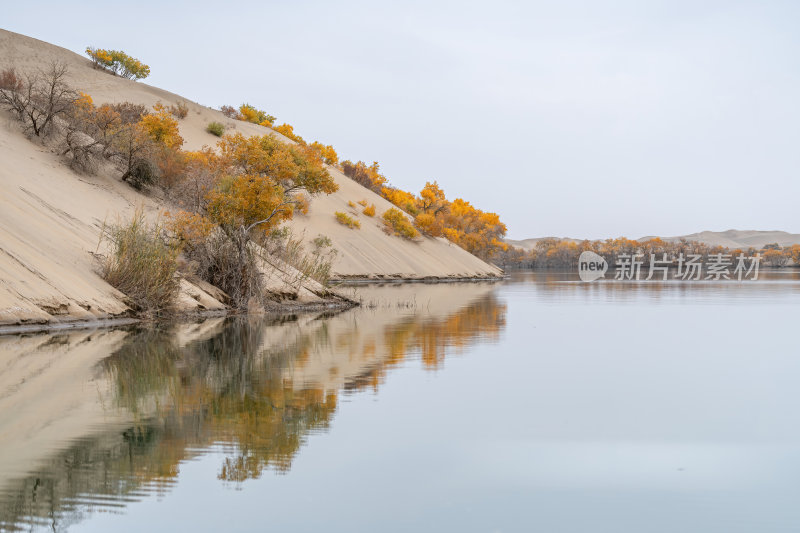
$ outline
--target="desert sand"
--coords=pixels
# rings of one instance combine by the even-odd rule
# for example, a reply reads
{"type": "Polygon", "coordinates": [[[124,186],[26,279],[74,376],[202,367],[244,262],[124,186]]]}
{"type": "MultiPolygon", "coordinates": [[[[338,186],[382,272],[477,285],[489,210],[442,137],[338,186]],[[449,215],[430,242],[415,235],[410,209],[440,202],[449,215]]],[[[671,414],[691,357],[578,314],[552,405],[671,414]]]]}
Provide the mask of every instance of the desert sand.
{"type": "MultiPolygon", "coordinates": [[[[92,176],[76,174],[48,149],[25,138],[13,117],[4,110],[0,116],[0,259],[0,325],[105,319],[129,313],[124,296],[97,276],[96,252],[103,223],[129,218],[139,206],[153,219],[171,207],[154,194],[141,194],[120,181],[120,172],[107,164],[92,176]]],[[[442,279],[499,277],[502,271],[441,238],[421,238],[413,243],[384,232],[378,218],[392,204],[330,167],[330,171],[340,188],[337,193],[313,199],[309,213],[290,222],[294,233],[310,240],[322,234],[330,237],[338,253],[333,266],[334,278],[363,278],[442,279]],[[349,211],[361,221],[361,230],[352,230],[335,222],[334,211],[349,211]],[[378,208],[374,219],[348,208],[348,201],[365,200],[378,208]]],[[[286,142],[294,142],[267,128],[226,118],[222,113],[145,83],[130,81],[93,68],[88,58],[52,44],[0,29],[0,68],[14,67],[20,71],[31,71],[57,60],[69,66],[68,83],[91,96],[96,104],[128,101],[147,105],[187,103],[190,114],[179,122],[185,150],[214,146],[218,139],[204,130],[212,120],[247,135],[276,135],[286,142]]],[[[182,279],[179,307],[186,311],[218,311],[225,309],[212,288],[182,279]]],[[[308,281],[291,297],[302,303],[322,302],[320,285],[308,281]]],[[[277,293],[286,292],[278,275],[269,288],[277,293]]]]}

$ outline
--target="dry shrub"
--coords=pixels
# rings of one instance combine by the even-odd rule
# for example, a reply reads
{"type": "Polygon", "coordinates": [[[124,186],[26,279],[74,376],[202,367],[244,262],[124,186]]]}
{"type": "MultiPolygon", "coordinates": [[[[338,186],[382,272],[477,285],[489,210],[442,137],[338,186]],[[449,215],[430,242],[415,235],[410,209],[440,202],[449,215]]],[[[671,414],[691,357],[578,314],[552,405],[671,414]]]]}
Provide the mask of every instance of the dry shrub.
{"type": "Polygon", "coordinates": [[[335,212],[335,217],[338,222],[350,228],[360,228],[360,222],[357,220],[342,212],[335,212]]]}
{"type": "Polygon", "coordinates": [[[388,230],[395,234],[407,239],[413,239],[419,236],[419,233],[400,210],[395,208],[391,208],[385,212],[382,217],[388,230]]]}
{"type": "Polygon", "coordinates": [[[259,258],[255,247],[246,242],[244,246],[218,228],[214,228],[205,237],[186,243],[184,254],[189,261],[194,272],[199,277],[224,291],[230,298],[233,306],[239,309],[246,309],[252,299],[264,303],[266,295],[264,290],[263,275],[259,265],[259,258]]]}
{"type": "Polygon", "coordinates": [[[382,188],[387,182],[387,178],[380,173],[380,168],[378,162],[373,162],[373,164],[368,166],[364,162],[360,161],[356,163],[347,160],[342,162],[342,169],[344,174],[358,183],[380,194],[382,188]]]}
{"type": "Polygon", "coordinates": [[[187,209],[193,212],[199,213],[205,210],[208,194],[215,186],[218,180],[213,168],[205,164],[201,161],[194,160],[190,160],[181,179],[168,191],[171,200],[183,209],[187,209]]]}
{"type": "Polygon", "coordinates": [[[372,204],[363,209],[362,213],[367,216],[372,217],[374,216],[376,212],[376,208],[374,204],[372,204]]]}
{"type": "Polygon", "coordinates": [[[103,227],[102,238],[110,243],[111,251],[102,264],[102,276],[106,281],[129,297],[134,308],[138,311],[153,315],[162,315],[171,311],[180,284],[176,276],[178,250],[166,242],[162,225],[158,222],[154,224],[148,224],[140,208],[129,222],[103,227]]]}
{"type": "Polygon", "coordinates": [[[238,119],[239,113],[237,109],[232,106],[227,105],[223,105],[220,109],[224,116],[228,118],[234,119],[238,119]]]}
{"type": "Polygon", "coordinates": [[[138,124],[127,124],[118,131],[113,140],[111,151],[112,159],[123,172],[121,179],[136,189],[140,190],[156,181],[158,170],[155,157],[156,147],[154,143],[138,124]]]}
{"type": "Polygon", "coordinates": [[[184,152],[166,147],[159,147],[154,152],[154,161],[158,169],[158,176],[159,184],[169,191],[185,179],[189,165],[189,161],[184,152]]]}
{"type": "Polygon", "coordinates": [[[22,90],[23,84],[22,78],[17,74],[14,68],[8,68],[0,71],[0,90],[18,91],[22,90]]]}
{"type": "Polygon", "coordinates": [[[174,105],[171,105],[167,108],[171,114],[177,118],[182,119],[187,117],[189,112],[187,103],[184,100],[174,105]]]}
{"type": "Polygon", "coordinates": [[[69,113],[80,95],[66,84],[67,67],[64,63],[52,62],[47,68],[19,77],[13,69],[3,70],[0,91],[0,104],[16,114],[25,126],[26,132],[37,137],[45,137],[54,127],[56,120],[69,113]]]}
{"type": "Polygon", "coordinates": [[[306,251],[302,238],[296,238],[287,227],[271,232],[260,244],[266,253],[265,261],[274,266],[280,266],[275,264],[275,259],[291,266],[297,271],[296,279],[284,280],[293,285],[297,285],[307,278],[315,280],[326,287],[331,275],[333,262],[338,252],[332,248],[332,239],[322,234],[310,241],[310,251],[306,251]]]}
{"type": "Polygon", "coordinates": [[[145,116],[150,114],[148,107],[142,104],[137,104],[129,102],[121,102],[123,103],[111,104],[110,107],[114,112],[118,113],[122,124],[130,124],[137,123],[145,116]]]}
{"type": "Polygon", "coordinates": [[[298,290],[304,281],[310,278],[325,286],[330,280],[332,264],[337,252],[331,248],[331,241],[323,235],[311,241],[310,251],[306,250],[301,238],[295,238],[288,229],[276,230],[244,244],[226,233],[199,215],[184,212],[173,217],[173,233],[183,244],[183,252],[193,274],[223,290],[229,297],[231,306],[244,310],[254,301],[262,305],[268,305],[270,296],[265,285],[263,266],[268,265],[272,275],[278,274],[282,282],[298,290]],[[286,264],[294,268],[287,270],[286,264]]]}
{"type": "Polygon", "coordinates": [[[69,166],[75,171],[93,175],[97,169],[99,159],[102,155],[102,146],[93,138],[74,127],[68,126],[65,131],[60,150],[60,154],[67,157],[69,166]]]}

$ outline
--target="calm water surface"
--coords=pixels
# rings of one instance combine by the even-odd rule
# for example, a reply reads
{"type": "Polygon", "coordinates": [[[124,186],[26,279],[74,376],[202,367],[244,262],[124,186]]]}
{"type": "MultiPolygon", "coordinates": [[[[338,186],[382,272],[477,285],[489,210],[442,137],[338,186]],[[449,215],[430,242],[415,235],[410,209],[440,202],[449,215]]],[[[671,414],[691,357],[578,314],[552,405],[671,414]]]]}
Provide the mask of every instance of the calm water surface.
{"type": "Polygon", "coordinates": [[[147,330],[123,329],[0,337],[0,529],[99,531],[242,531],[671,532],[800,532],[800,356],[798,352],[800,274],[788,272],[769,275],[756,282],[578,283],[573,275],[519,273],[504,283],[365,286],[356,288],[366,305],[346,312],[265,319],[218,319],[147,330]]]}

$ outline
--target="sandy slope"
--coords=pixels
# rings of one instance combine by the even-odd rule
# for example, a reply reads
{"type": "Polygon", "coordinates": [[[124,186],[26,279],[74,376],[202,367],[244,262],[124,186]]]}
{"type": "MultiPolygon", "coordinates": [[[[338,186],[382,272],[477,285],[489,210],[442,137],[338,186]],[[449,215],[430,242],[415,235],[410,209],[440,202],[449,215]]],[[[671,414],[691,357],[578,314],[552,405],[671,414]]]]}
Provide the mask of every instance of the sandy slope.
{"type": "MultiPolygon", "coordinates": [[[[330,237],[339,253],[334,266],[334,273],[339,277],[359,277],[368,278],[383,277],[428,278],[492,277],[502,275],[499,269],[480,260],[444,239],[424,238],[411,242],[384,233],[378,221],[381,214],[392,206],[389,202],[354,182],[332,167],[331,173],[340,187],[339,191],[329,196],[315,199],[307,216],[297,218],[292,224],[295,233],[304,235],[310,239],[322,234],[330,237]],[[365,200],[378,206],[375,220],[360,214],[361,230],[352,230],[335,222],[334,211],[348,211],[347,201],[365,200]]],[[[70,81],[74,87],[91,95],[96,103],[129,101],[151,105],[160,101],[166,105],[185,101],[189,107],[189,115],[180,122],[181,133],[186,142],[183,148],[196,150],[204,145],[213,146],[218,139],[204,130],[210,121],[222,122],[232,130],[249,135],[273,134],[287,141],[291,141],[267,128],[226,118],[218,111],[190,102],[175,94],[138,82],[133,82],[93,69],[89,59],[64,49],[44,42],[0,29],[0,67],[13,65],[20,69],[34,69],[54,59],[67,63],[70,70],[70,81]]]]}
{"type": "MultiPolygon", "coordinates": [[[[115,222],[119,216],[128,217],[139,205],[155,217],[161,207],[105,172],[99,172],[97,176],[76,176],[49,150],[25,139],[6,113],[1,113],[2,125],[0,129],[0,170],[0,325],[7,324],[82,319],[106,319],[127,311],[123,295],[96,275],[97,264],[92,254],[98,247],[100,231],[104,221],[115,222]]],[[[223,305],[201,289],[183,280],[180,298],[183,309],[222,309],[223,305]]]]}
{"type": "Polygon", "coordinates": [[[336,194],[315,198],[307,216],[299,217],[292,222],[293,230],[299,234],[304,232],[307,237],[313,238],[321,234],[330,237],[339,253],[334,270],[338,277],[354,277],[443,278],[494,277],[503,273],[496,267],[486,263],[443,238],[421,238],[413,242],[394,236],[386,235],[380,216],[393,205],[388,201],[351,180],[335,169],[329,169],[340,188],[336,194]],[[338,211],[347,213],[361,222],[361,229],[350,229],[334,221],[333,213],[338,211]],[[361,213],[360,199],[376,206],[376,217],[369,217],[361,213]],[[358,210],[348,207],[348,201],[355,203],[358,210]]]}

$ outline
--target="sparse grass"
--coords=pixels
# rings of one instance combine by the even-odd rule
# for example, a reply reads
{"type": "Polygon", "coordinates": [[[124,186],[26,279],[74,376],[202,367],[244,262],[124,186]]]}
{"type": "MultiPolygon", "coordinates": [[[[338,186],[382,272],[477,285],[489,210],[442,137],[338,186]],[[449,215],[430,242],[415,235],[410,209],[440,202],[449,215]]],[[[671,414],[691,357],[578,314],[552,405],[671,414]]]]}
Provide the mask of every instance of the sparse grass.
{"type": "Polygon", "coordinates": [[[221,137],[224,133],[225,129],[224,125],[220,123],[215,121],[208,124],[206,130],[208,132],[216,136],[221,137]]]}
{"type": "Polygon", "coordinates": [[[360,228],[360,222],[357,220],[342,212],[335,212],[335,217],[338,222],[342,224],[351,228],[360,228]]]}
{"type": "Polygon", "coordinates": [[[284,228],[277,230],[261,244],[269,256],[266,260],[271,264],[273,257],[293,267],[300,275],[294,280],[286,280],[289,284],[298,286],[307,278],[315,280],[324,286],[328,286],[332,270],[333,262],[337,255],[337,251],[333,249],[331,239],[324,235],[319,235],[310,241],[308,246],[304,246],[302,237],[298,238],[294,237],[289,229],[284,228]]]}
{"type": "Polygon", "coordinates": [[[356,205],[351,201],[348,201],[348,206],[354,209],[356,209],[356,205]]]}
{"type": "Polygon", "coordinates": [[[358,204],[362,206],[362,207],[366,207],[367,205],[367,201],[362,199],[363,200],[358,201],[358,204]]]}
{"type": "Polygon", "coordinates": [[[387,228],[393,233],[407,239],[412,240],[419,236],[419,233],[400,210],[395,208],[391,208],[382,214],[382,217],[387,228]]]}
{"type": "Polygon", "coordinates": [[[411,309],[415,310],[419,307],[415,297],[409,300],[375,299],[364,300],[363,298],[354,293],[353,299],[359,302],[361,308],[370,310],[383,309],[411,309]]]}
{"type": "Polygon", "coordinates": [[[376,208],[374,204],[372,204],[369,206],[364,208],[362,212],[363,214],[367,216],[372,217],[374,216],[376,212],[376,208]]]}
{"type": "Polygon", "coordinates": [[[140,208],[129,222],[104,227],[101,238],[109,242],[112,249],[102,264],[102,275],[105,280],[130,298],[133,307],[138,311],[153,315],[163,315],[170,312],[180,283],[176,277],[178,250],[168,244],[163,237],[163,229],[160,223],[148,224],[140,208]]]}

